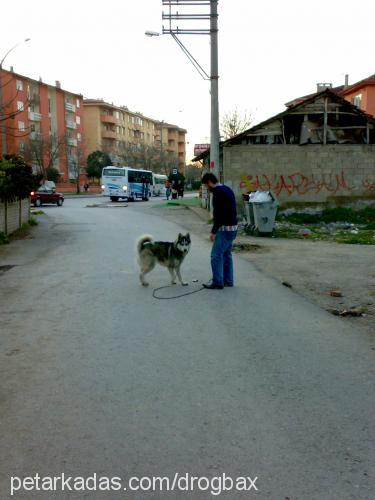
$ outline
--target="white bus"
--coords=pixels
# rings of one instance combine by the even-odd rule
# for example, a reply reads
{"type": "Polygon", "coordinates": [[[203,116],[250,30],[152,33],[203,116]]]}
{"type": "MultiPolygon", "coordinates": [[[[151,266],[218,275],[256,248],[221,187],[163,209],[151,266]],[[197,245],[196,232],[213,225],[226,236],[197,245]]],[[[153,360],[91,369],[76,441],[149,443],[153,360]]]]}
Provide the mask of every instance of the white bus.
{"type": "Polygon", "coordinates": [[[166,194],[166,183],[168,179],[169,178],[165,175],[161,174],[153,174],[153,196],[165,196],[166,194]]]}
{"type": "Polygon", "coordinates": [[[153,183],[153,177],[151,171],[136,169],[126,166],[122,167],[108,166],[103,168],[101,180],[103,197],[104,196],[110,197],[111,201],[117,201],[120,199],[126,199],[130,201],[134,201],[137,199],[147,201],[150,195],[150,190],[153,183]]]}

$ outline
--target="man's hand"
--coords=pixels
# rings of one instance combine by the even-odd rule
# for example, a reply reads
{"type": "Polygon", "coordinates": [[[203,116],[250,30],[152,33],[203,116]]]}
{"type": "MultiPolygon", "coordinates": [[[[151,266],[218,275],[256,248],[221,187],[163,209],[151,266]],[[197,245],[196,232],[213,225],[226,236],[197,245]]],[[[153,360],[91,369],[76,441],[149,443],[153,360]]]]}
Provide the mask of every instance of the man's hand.
{"type": "Polygon", "coordinates": [[[214,241],[215,239],[215,237],[216,235],[212,233],[210,235],[210,241],[214,241]]]}

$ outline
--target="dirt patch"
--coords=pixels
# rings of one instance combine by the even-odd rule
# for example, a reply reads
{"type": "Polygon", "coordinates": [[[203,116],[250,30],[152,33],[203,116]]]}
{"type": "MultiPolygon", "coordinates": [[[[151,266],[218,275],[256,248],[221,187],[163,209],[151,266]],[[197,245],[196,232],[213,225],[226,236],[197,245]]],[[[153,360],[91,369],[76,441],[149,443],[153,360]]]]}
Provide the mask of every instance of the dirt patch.
{"type": "Polygon", "coordinates": [[[260,245],[251,243],[244,242],[240,242],[240,243],[235,242],[233,245],[233,251],[237,253],[248,252],[254,252],[267,251],[269,250],[260,245]]]}
{"type": "MultiPolygon", "coordinates": [[[[375,335],[375,282],[374,245],[341,244],[330,241],[315,240],[307,238],[299,239],[253,237],[243,233],[238,235],[235,245],[242,258],[248,259],[260,271],[277,280],[285,286],[302,295],[325,310],[337,311],[341,321],[349,321],[375,335]],[[339,314],[345,311],[360,311],[360,315],[349,313],[339,314]]],[[[182,207],[162,208],[164,217],[181,225],[192,233],[207,238],[211,228],[208,212],[193,206],[189,211],[182,207]]]]}

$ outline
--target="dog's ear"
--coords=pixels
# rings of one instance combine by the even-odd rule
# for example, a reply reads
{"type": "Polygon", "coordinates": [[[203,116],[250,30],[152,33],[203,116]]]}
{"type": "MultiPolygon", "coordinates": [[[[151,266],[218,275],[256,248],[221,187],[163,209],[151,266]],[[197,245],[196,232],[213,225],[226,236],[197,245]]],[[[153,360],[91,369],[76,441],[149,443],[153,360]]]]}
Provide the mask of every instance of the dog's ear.
{"type": "Polygon", "coordinates": [[[182,235],[180,232],[178,235],[178,239],[179,241],[182,237],[182,235]]]}
{"type": "Polygon", "coordinates": [[[187,241],[191,241],[190,233],[188,232],[185,237],[189,240],[187,241]]]}

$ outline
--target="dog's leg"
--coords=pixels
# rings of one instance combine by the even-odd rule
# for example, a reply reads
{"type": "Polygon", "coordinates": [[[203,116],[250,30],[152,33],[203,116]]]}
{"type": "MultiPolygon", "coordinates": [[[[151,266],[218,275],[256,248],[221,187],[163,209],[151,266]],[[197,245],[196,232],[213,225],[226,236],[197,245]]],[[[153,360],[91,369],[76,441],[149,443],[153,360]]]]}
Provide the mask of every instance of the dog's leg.
{"type": "Polygon", "coordinates": [[[180,267],[179,265],[176,270],[177,276],[182,286],[186,286],[189,284],[185,282],[184,283],[181,276],[180,267]]]}
{"type": "Polygon", "coordinates": [[[147,264],[143,264],[141,268],[141,272],[139,276],[141,283],[144,286],[148,286],[149,284],[145,279],[145,274],[149,273],[155,266],[155,260],[151,261],[150,260],[147,264]]]}
{"type": "Polygon", "coordinates": [[[175,272],[174,268],[170,267],[168,267],[169,272],[171,277],[171,283],[172,285],[176,284],[176,279],[175,272]]]}

